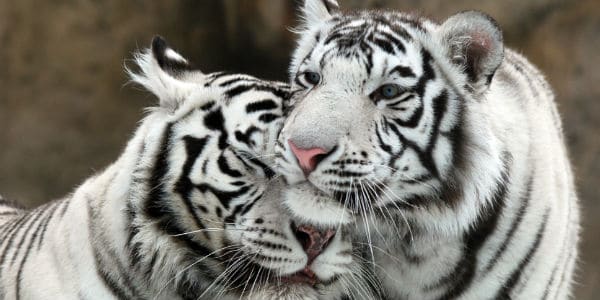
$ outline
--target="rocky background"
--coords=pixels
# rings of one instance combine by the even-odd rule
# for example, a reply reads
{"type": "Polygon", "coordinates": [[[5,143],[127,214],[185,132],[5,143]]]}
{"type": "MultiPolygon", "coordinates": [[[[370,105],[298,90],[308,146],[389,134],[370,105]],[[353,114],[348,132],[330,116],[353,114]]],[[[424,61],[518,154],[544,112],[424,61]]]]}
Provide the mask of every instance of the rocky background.
{"type": "MultiPolygon", "coordinates": [[[[0,0],[0,192],[30,207],[68,194],[82,180],[115,160],[142,115],[142,109],[156,101],[149,94],[127,85],[123,69],[134,50],[147,46],[155,32],[165,36],[172,45],[205,71],[225,70],[247,72],[271,79],[285,80],[287,64],[295,36],[287,30],[296,24],[297,1],[270,0],[174,1],[111,0],[93,1],[89,0],[19,1],[0,0]]],[[[482,0],[340,0],[345,8],[372,7],[394,8],[415,12],[440,20],[453,13],[467,9],[483,10],[495,17],[504,29],[506,44],[522,52],[543,70],[555,89],[575,169],[583,210],[582,254],[577,280],[576,299],[596,299],[600,293],[600,217],[599,195],[600,191],[600,43],[600,0],[506,0],[502,1],[482,0]]]]}

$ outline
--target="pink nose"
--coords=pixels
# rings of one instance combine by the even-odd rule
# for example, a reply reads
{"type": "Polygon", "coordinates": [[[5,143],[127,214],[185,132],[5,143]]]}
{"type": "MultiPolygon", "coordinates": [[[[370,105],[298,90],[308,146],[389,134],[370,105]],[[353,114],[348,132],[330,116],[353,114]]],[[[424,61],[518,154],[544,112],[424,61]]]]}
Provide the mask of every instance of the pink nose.
{"type": "Polygon", "coordinates": [[[335,235],[336,231],[332,229],[320,230],[316,228],[309,225],[304,225],[296,226],[293,222],[291,226],[297,239],[301,244],[304,250],[307,255],[308,259],[307,265],[311,265],[315,258],[321,254],[327,247],[329,243],[335,235]]]}
{"type": "Polygon", "coordinates": [[[317,165],[327,152],[327,151],[321,148],[317,147],[307,149],[303,149],[296,146],[292,140],[288,140],[288,144],[290,145],[292,151],[296,157],[299,163],[301,168],[306,176],[308,176],[315,169],[317,165]]]}

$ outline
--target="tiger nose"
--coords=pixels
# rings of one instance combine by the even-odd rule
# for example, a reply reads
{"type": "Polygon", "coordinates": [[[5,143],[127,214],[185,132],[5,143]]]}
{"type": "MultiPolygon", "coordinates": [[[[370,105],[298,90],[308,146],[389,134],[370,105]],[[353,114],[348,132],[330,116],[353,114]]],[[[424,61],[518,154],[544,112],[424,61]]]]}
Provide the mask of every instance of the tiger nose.
{"type": "Polygon", "coordinates": [[[318,255],[320,255],[326,248],[331,240],[335,235],[336,231],[332,229],[320,230],[316,228],[309,225],[304,225],[296,226],[293,222],[291,226],[294,233],[298,241],[299,241],[307,255],[308,259],[307,265],[310,265],[318,255]]]}
{"type": "Polygon", "coordinates": [[[328,151],[322,148],[318,147],[308,148],[306,149],[298,147],[292,140],[288,140],[288,144],[289,144],[293,153],[297,159],[300,166],[306,176],[308,176],[327,155],[328,151]]]}

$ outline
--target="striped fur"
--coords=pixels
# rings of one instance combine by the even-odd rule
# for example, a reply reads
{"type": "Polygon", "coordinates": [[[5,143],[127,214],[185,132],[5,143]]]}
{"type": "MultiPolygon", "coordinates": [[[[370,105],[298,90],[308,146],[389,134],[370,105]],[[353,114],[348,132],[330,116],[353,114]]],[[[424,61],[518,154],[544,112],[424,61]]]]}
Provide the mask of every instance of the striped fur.
{"type": "Polygon", "coordinates": [[[307,267],[307,256],[290,228],[292,220],[281,205],[280,199],[288,192],[305,197],[316,197],[311,189],[288,189],[271,169],[273,146],[283,121],[282,115],[291,91],[286,84],[261,80],[247,75],[220,73],[206,74],[193,70],[185,59],[168,47],[162,38],[155,38],[152,48],[136,57],[140,73],[129,72],[133,80],[155,94],[160,99],[160,106],[151,108],[119,159],[102,172],[89,179],[64,199],[27,211],[16,209],[0,201],[0,299],[348,299],[348,293],[369,298],[369,283],[354,278],[363,271],[354,261],[354,251],[342,227],[326,249],[310,266],[319,282],[315,285],[290,283],[288,278],[307,267]]]}
{"type": "Polygon", "coordinates": [[[22,207],[21,207],[17,204],[4,198],[4,197],[0,195],[0,226],[2,225],[13,218],[14,216],[18,214],[22,211],[22,207]]]}
{"type": "MultiPolygon", "coordinates": [[[[330,9],[335,1],[307,0],[304,9],[304,22],[290,68],[294,88],[300,89],[292,99],[293,107],[281,132],[277,149],[279,170],[290,184],[311,184],[332,198],[327,204],[363,216],[358,225],[388,299],[564,299],[569,298],[577,254],[579,223],[578,203],[559,118],[551,89],[538,70],[519,54],[504,48],[500,28],[490,17],[478,12],[465,12],[454,15],[441,24],[415,16],[392,11],[359,11],[348,13],[330,9]],[[291,140],[299,148],[320,148],[323,152],[315,169],[306,177],[288,144],[291,140]]],[[[317,214],[316,204],[309,199],[284,200],[297,217],[317,214]]]]}

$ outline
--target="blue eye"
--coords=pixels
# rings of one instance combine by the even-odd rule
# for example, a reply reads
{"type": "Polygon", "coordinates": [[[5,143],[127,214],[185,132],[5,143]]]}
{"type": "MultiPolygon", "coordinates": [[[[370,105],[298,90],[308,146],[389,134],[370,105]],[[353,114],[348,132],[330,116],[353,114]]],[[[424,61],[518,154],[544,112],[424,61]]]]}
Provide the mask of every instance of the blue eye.
{"type": "Polygon", "coordinates": [[[319,74],[315,72],[305,72],[304,74],[305,80],[309,83],[313,85],[315,85],[319,83],[321,78],[319,74]]]}
{"type": "Polygon", "coordinates": [[[380,87],[380,93],[384,99],[391,99],[396,97],[400,94],[400,90],[401,90],[398,85],[394,84],[386,84],[380,87]]]}

